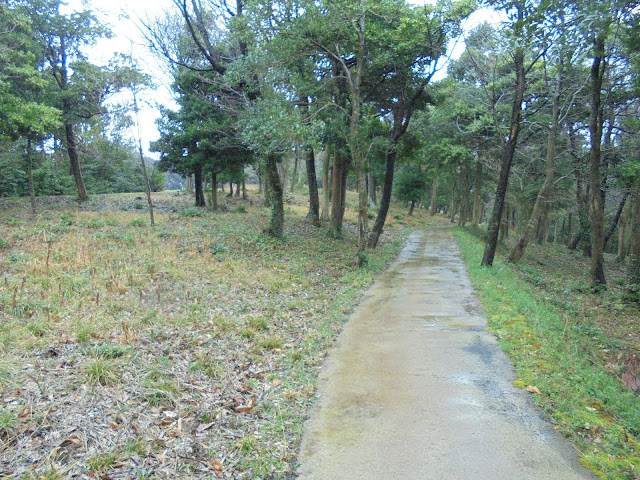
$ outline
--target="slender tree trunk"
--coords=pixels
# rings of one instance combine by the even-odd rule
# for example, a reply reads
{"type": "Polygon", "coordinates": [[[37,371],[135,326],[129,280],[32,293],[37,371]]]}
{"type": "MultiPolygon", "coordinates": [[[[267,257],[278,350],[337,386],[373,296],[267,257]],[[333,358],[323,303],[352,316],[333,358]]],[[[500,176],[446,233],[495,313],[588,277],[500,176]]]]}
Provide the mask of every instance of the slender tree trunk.
{"type": "Polygon", "coordinates": [[[202,207],[206,206],[206,203],[203,186],[203,180],[202,165],[197,163],[194,167],[195,198],[196,206],[202,207]]]}
{"type": "Polygon", "coordinates": [[[571,211],[568,215],[566,233],[566,242],[568,247],[570,243],[572,236],[572,225],[573,215],[571,211]]]}
{"type": "Polygon", "coordinates": [[[548,211],[548,200],[553,184],[555,173],[555,164],[557,133],[559,128],[560,102],[562,75],[560,70],[557,75],[555,89],[553,97],[552,116],[552,122],[547,143],[545,179],[540,189],[530,217],[518,242],[511,252],[507,260],[508,262],[516,263],[520,260],[525,250],[541,214],[546,208],[548,211]]]}
{"type": "Polygon", "coordinates": [[[266,180],[269,186],[269,202],[271,209],[270,221],[267,233],[276,238],[282,238],[284,229],[284,212],[283,189],[278,172],[277,156],[274,154],[268,154],[266,160],[265,170],[266,176],[266,180]]]}
{"type": "Polygon", "coordinates": [[[346,186],[343,181],[346,177],[346,160],[337,146],[334,152],[333,176],[332,185],[332,199],[331,226],[332,234],[337,238],[341,238],[341,233],[344,215],[344,202],[346,186]]]}
{"type": "Polygon", "coordinates": [[[602,180],[600,168],[601,156],[602,126],[601,90],[606,63],[604,59],[605,38],[604,34],[600,34],[595,41],[595,53],[591,71],[591,105],[590,124],[589,128],[591,145],[590,156],[590,173],[589,177],[591,190],[590,206],[591,222],[591,282],[593,286],[602,286],[606,285],[604,270],[604,205],[602,189],[602,180]]]}
{"type": "Polygon", "coordinates": [[[245,201],[248,198],[247,193],[246,185],[246,181],[242,181],[242,197],[245,201]]]}
{"type": "Polygon", "coordinates": [[[540,245],[547,241],[549,234],[550,223],[549,218],[549,203],[543,204],[542,212],[539,219],[539,223],[536,242],[540,245]]]}
{"type": "Polygon", "coordinates": [[[391,149],[386,156],[385,176],[380,203],[380,205],[376,219],[368,240],[368,248],[376,248],[379,238],[383,231],[384,224],[387,216],[390,204],[393,182],[395,162],[397,151],[397,139],[391,149]]]}
{"type": "Polygon", "coordinates": [[[229,193],[225,196],[228,197],[233,197],[234,192],[233,188],[233,184],[230,180],[229,185],[229,193]]]}
{"type": "Polygon", "coordinates": [[[322,184],[323,192],[323,204],[321,218],[322,221],[327,221],[329,217],[331,198],[330,191],[331,193],[330,178],[330,149],[329,145],[326,145],[324,153],[323,164],[323,180],[322,184]]]}
{"type": "Polygon", "coordinates": [[[473,190],[474,190],[473,206],[473,210],[472,225],[477,228],[480,222],[480,218],[482,203],[482,162],[481,157],[479,152],[478,157],[476,165],[474,184],[473,190]]]}
{"type": "Polygon", "coordinates": [[[618,247],[617,260],[622,261],[626,258],[627,252],[627,227],[630,222],[630,215],[632,212],[633,196],[631,201],[626,204],[620,224],[618,236],[618,247]]]}
{"type": "MultiPolygon", "coordinates": [[[[481,264],[483,266],[492,266],[495,255],[498,239],[500,226],[511,167],[517,144],[517,140],[520,128],[520,118],[525,87],[524,52],[523,48],[520,47],[516,49],[514,57],[514,65],[516,72],[516,89],[513,102],[511,115],[509,135],[503,146],[503,150],[500,173],[495,196],[494,206],[488,229],[488,236],[483,257],[481,264]]],[[[523,13],[521,7],[518,11],[519,21],[522,21],[523,13]]]]}
{"type": "Polygon", "coordinates": [[[631,213],[631,244],[629,254],[630,258],[629,267],[629,276],[630,290],[635,296],[636,300],[640,300],[640,176],[635,183],[631,213]]]}
{"type": "Polygon", "coordinates": [[[65,124],[65,132],[67,152],[70,161],[71,169],[75,182],[78,193],[78,197],[81,201],[85,201],[89,199],[81,172],[77,150],[76,137],[72,124],[65,124]]]}
{"type": "Polygon", "coordinates": [[[27,153],[26,158],[27,162],[28,182],[29,186],[30,200],[32,212],[33,215],[36,215],[37,206],[36,203],[35,191],[33,179],[33,172],[32,149],[32,138],[29,136],[27,139],[27,153]]]}
{"type": "MultiPolygon", "coordinates": [[[[319,211],[319,200],[317,180],[315,164],[315,157],[313,147],[310,145],[306,147],[306,159],[305,159],[307,174],[307,179],[309,191],[309,211],[307,215],[307,219],[313,226],[320,226],[319,211]]],[[[297,157],[296,159],[296,166],[297,164],[297,157]]]]}
{"type": "Polygon", "coordinates": [[[217,177],[217,173],[215,171],[211,173],[211,209],[215,212],[218,208],[217,192],[218,186],[217,177]]]}
{"type": "Polygon", "coordinates": [[[377,202],[376,197],[376,186],[374,174],[372,166],[373,164],[371,158],[369,158],[369,168],[367,180],[367,187],[368,191],[369,203],[370,208],[375,208],[377,202]]]}
{"type": "Polygon", "coordinates": [[[437,192],[438,178],[438,174],[436,174],[433,181],[432,185],[430,203],[430,215],[433,216],[436,214],[436,200],[437,192]]]}
{"type": "Polygon", "coordinates": [[[603,249],[605,249],[607,245],[609,240],[613,235],[622,215],[629,193],[630,192],[625,192],[621,200],[613,220],[605,236],[603,249]]]}
{"type": "Polygon", "coordinates": [[[152,227],[155,225],[153,204],[151,194],[151,184],[147,172],[146,164],[143,151],[142,144],[139,113],[136,91],[134,89],[132,93],[134,105],[134,109],[138,134],[138,148],[140,160],[142,168],[143,176],[145,183],[145,189],[147,198],[150,220],[150,224],[152,227]]]}
{"type": "MultiPolygon", "coordinates": [[[[359,146],[359,128],[361,112],[361,97],[360,90],[366,53],[365,42],[365,15],[363,11],[358,20],[356,29],[358,36],[358,54],[356,58],[356,62],[354,76],[349,76],[351,93],[351,113],[349,129],[350,135],[349,145],[352,158],[355,163],[355,168],[357,181],[358,199],[358,249],[359,253],[363,252],[367,246],[367,226],[368,196],[366,185],[365,159],[359,146]]],[[[359,265],[363,262],[363,258],[359,254],[358,261],[359,265]]]]}
{"type": "Polygon", "coordinates": [[[298,168],[298,158],[297,151],[295,156],[294,163],[294,167],[290,188],[290,192],[293,193],[296,185],[297,176],[298,168]]]}
{"type": "Polygon", "coordinates": [[[410,208],[407,215],[412,216],[413,214],[416,202],[415,200],[411,200],[410,204],[410,208]]]}

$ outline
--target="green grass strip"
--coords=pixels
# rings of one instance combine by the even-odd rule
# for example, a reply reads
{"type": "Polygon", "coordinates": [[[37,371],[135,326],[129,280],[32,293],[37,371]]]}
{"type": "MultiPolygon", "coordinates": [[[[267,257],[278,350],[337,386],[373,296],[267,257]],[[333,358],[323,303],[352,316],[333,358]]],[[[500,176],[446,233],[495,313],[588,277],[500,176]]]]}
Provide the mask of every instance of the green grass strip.
{"type": "Polygon", "coordinates": [[[497,260],[492,268],[479,267],[484,247],[480,240],[467,230],[457,227],[452,230],[462,251],[468,272],[483,306],[491,331],[498,336],[500,345],[512,360],[518,379],[514,383],[517,387],[537,386],[543,394],[535,396],[536,401],[551,417],[556,426],[582,453],[581,463],[592,470],[603,479],[620,480],[640,480],[640,398],[620,382],[606,367],[599,353],[602,345],[581,327],[581,319],[573,317],[552,304],[544,293],[524,280],[506,263],[497,260]]]}

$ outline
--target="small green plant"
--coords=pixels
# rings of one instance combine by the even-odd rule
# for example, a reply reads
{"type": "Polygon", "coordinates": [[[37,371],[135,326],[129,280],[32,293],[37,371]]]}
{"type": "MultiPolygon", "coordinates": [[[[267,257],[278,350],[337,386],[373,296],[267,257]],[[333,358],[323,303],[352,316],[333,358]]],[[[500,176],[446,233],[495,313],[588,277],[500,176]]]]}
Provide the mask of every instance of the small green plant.
{"type": "Polygon", "coordinates": [[[242,205],[239,205],[236,209],[236,213],[247,213],[247,209],[246,206],[242,205]]]}
{"type": "Polygon", "coordinates": [[[0,437],[10,434],[14,429],[16,425],[17,421],[17,416],[10,410],[4,407],[0,407],[0,437]]]}
{"type": "Polygon", "coordinates": [[[19,252],[13,252],[9,254],[7,258],[8,258],[9,262],[14,263],[19,263],[25,261],[28,257],[29,256],[25,253],[19,252]]]}
{"type": "Polygon", "coordinates": [[[125,446],[124,451],[129,454],[133,454],[137,455],[141,457],[145,457],[148,453],[148,449],[144,442],[140,439],[129,443],[125,446]]]}
{"type": "Polygon", "coordinates": [[[109,453],[107,454],[101,454],[94,457],[88,460],[88,464],[90,471],[97,475],[101,477],[106,474],[109,469],[115,464],[118,458],[115,453],[109,453]]]}
{"type": "Polygon", "coordinates": [[[142,199],[138,198],[136,198],[132,203],[132,207],[137,210],[141,210],[145,208],[145,204],[142,199]]]}
{"type": "Polygon", "coordinates": [[[185,217],[200,217],[204,215],[204,211],[201,209],[197,207],[189,207],[179,211],[179,214],[185,217]]]}
{"type": "Polygon", "coordinates": [[[95,334],[94,329],[89,326],[80,326],[76,332],[76,341],[79,343],[86,343],[90,342],[95,334]]]}
{"type": "Polygon", "coordinates": [[[96,218],[92,218],[86,223],[87,228],[94,229],[98,229],[103,228],[106,224],[104,221],[96,218]]]}
{"type": "Polygon", "coordinates": [[[218,255],[223,254],[228,252],[228,247],[225,246],[227,245],[221,244],[211,244],[209,248],[210,253],[214,255],[218,255]]]}
{"type": "Polygon", "coordinates": [[[264,338],[259,344],[260,347],[265,349],[272,350],[281,349],[283,345],[282,339],[276,336],[270,336],[264,338]]]}
{"type": "Polygon", "coordinates": [[[249,437],[244,437],[236,442],[235,447],[241,454],[245,455],[249,454],[255,450],[257,443],[257,439],[253,436],[247,436],[249,437]]]}
{"type": "Polygon", "coordinates": [[[131,220],[128,225],[132,227],[144,227],[148,224],[147,223],[144,219],[140,218],[136,218],[136,219],[131,220]]]}
{"type": "Polygon", "coordinates": [[[0,237],[0,248],[7,248],[10,244],[10,242],[4,238],[2,237],[0,237]]]}
{"type": "Polygon", "coordinates": [[[28,324],[26,328],[33,336],[38,337],[43,337],[47,330],[47,327],[45,323],[41,321],[33,321],[28,324]]]}
{"type": "Polygon", "coordinates": [[[268,325],[266,320],[263,316],[259,316],[253,315],[248,317],[247,321],[247,325],[251,328],[257,331],[264,331],[268,330],[268,325]]]}
{"type": "Polygon", "coordinates": [[[120,345],[114,344],[103,344],[95,346],[91,353],[95,356],[101,358],[114,359],[119,358],[128,354],[128,350],[120,345]]]}
{"type": "Polygon", "coordinates": [[[69,213],[65,213],[60,216],[60,222],[61,224],[66,226],[70,226],[74,225],[75,221],[73,214],[69,213]]]}
{"type": "Polygon", "coordinates": [[[110,360],[102,358],[99,358],[88,363],[84,370],[88,382],[92,384],[107,385],[113,384],[117,382],[120,377],[115,364],[110,360]]]}
{"type": "Polygon", "coordinates": [[[218,379],[223,377],[225,372],[223,367],[220,362],[212,358],[207,354],[202,354],[197,356],[194,362],[190,366],[190,371],[203,371],[209,377],[213,379],[218,379]]]}

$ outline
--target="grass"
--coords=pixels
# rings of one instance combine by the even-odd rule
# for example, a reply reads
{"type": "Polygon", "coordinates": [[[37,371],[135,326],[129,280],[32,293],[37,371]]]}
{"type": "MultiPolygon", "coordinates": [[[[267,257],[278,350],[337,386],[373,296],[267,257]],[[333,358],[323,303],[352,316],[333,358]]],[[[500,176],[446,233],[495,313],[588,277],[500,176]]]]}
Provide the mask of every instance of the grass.
{"type": "Polygon", "coordinates": [[[622,305],[614,291],[599,295],[588,294],[581,259],[573,258],[559,247],[547,246],[544,251],[534,248],[529,257],[515,268],[498,260],[491,269],[479,267],[484,245],[467,230],[456,228],[454,232],[462,250],[470,276],[481,300],[492,331],[498,336],[501,346],[513,361],[518,378],[514,384],[519,387],[536,386],[542,393],[534,399],[551,417],[559,430],[572,441],[581,452],[581,463],[604,479],[629,480],[640,478],[640,398],[620,380],[621,360],[638,351],[636,337],[626,335],[627,329],[637,328],[639,319],[636,307],[622,305]],[[617,323],[604,319],[614,313],[629,321],[623,328],[614,328],[617,323]]]}
{"type": "Polygon", "coordinates": [[[356,267],[356,198],[350,191],[342,240],[329,237],[327,224],[317,229],[306,223],[307,199],[299,195],[288,199],[284,239],[276,241],[263,233],[270,212],[253,190],[249,201],[230,199],[220,213],[193,207],[191,195],[154,194],[157,227],[150,228],[145,203],[134,194],[96,196],[80,205],[69,197],[38,199],[40,211],[32,218],[28,199],[0,199],[0,348],[0,400],[15,399],[3,422],[13,430],[0,458],[0,469],[41,478],[48,470],[70,476],[109,475],[119,478],[169,478],[180,470],[198,478],[217,477],[208,466],[220,461],[225,476],[236,478],[292,478],[303,420],[313,399],[318,372],[324,358],[361,293],[398,253],[410,229],[433,220],[421,211],[408,218],[403,207],[394,205],[378,249],[368,253],[366,267],[356,267]],[[43,438],[87,438],[81,447],[71,441],[55,459],[43,438]],[[182,450],[195,438],[206,449],[182,450]],[[117,452],[117,460],[109,461],[111,452],[117,452]]]}

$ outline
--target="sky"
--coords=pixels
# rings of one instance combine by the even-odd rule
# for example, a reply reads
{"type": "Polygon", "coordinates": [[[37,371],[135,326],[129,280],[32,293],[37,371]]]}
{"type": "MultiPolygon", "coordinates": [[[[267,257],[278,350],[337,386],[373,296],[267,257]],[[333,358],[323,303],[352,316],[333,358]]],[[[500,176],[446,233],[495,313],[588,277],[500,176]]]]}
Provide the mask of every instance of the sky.
{"type": "MultiPolygon", "coordinates": [[[[144,72],[152,76],[155,84],[154,88],[140,97],[140,135],[144,151],[152,158],[157,158],[159,154],[149,151],[149,144],[159,136],[155,121],[159,117],[158,104],[175,108],[176,106],[171,93],[169,76],[165,74],[166,66],[149,51],[139,27],[139,19],[151,19],[174,7],[172,0],[67,0],[67,11],[77,11],[87,7],[94,12],[102,22],[110,26],[114,38],[100,40],[88,53],[91,61],[100,65],[106,65],[116,52],[131,54],[144,72]]],[[[499,17],[485,8],[475,12],[465,23],[465,29],[468,30],[485,21],[496,23],[499,17]]],[[[457,58],[464,49],[464,40],[460,38],[453,48],[452,57],[457,58]]],[[[435,0],[412,0],[414,4],[435,3],[435,0]]],[[[440,79],[446,75],[446,66],[434,79],[440,79]]],[[[131,134],[132,138],[138,139],[137,129],[133,128],[131,134]]]]}

